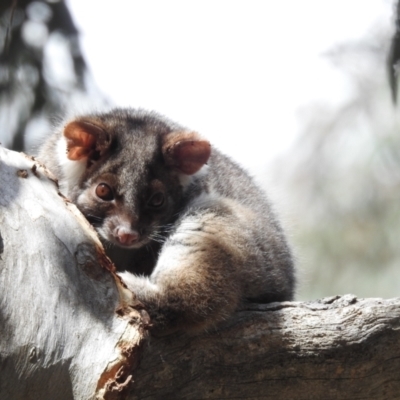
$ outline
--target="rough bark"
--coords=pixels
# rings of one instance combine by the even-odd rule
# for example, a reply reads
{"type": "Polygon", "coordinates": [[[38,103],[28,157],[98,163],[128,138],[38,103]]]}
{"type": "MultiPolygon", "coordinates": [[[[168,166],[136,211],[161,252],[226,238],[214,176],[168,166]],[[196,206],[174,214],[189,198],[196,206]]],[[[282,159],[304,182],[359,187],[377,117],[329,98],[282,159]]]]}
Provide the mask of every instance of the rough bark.
{"type": "Polygon", "coordinates": [[[132,378],[133,368],[138,362],[140,348],[146,336],[146,314],[131,292],[126,289],[113,271],[113,265],[106,257],[95,232],[73,205],[57,193],[56,184],[39,164],[24,155],[8,151],[0,147],[0,388],[0,398],[14,400],[61,399],[125,399],[132,378]]]}
{"type": "Polygon", "coordinates": [[[308,303],[292,302],[253,306],[238,313],[217,332],[191,338],[183,335],[178,337],[152,338],[150,346],[146,347],[141,365],[135,375],[136,379],[130,399],[305,399],[309,400],[350,399],[400,399],[400,299],[358,299],[352,295],[344,295],[308,303]]]}
{"type": "Polygon", "coordinates": [[[309,303],[291,302],[249,306],[237,313],[216,331],[192,337],[183,334],[151,339],[146,345],[148,319],[141,306],[116,275],[93,230],[72,204],[57,193],[56,187],[42,167],[29,157],[0,149],[0,399],[123,399],[129,394],[129,399],[351,399],[400,399],[400,299],[359,299],[351,295],[333,297],[309,303]],[[137,366],[142,349],[142,363],[137,366]]]}

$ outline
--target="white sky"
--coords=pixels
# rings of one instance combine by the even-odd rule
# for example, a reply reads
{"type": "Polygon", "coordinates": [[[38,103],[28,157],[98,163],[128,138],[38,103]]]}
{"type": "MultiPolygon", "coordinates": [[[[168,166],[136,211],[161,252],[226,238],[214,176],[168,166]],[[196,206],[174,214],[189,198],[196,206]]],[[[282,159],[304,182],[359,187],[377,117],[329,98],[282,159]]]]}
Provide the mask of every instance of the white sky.
{"type": "Polygon", "coordinates": [[[392,0],[293,0],[287,1],[245,0],[98,0],[94,3],[89,1],[69,0],[69,5],[80,32],[82,49],[98,86],[116,105],[139,107],[156,110],[204,135],[216,146],[248,168],[255,176],[265,168],[266,163],[288,148],[299,132],[298,109],[312,101],[319,100],[336,103],[346,98],[349,91],[344,77],[322,54],[338,43],[363,37],[378,19],[391,22],[393,9],[392,0]]]}

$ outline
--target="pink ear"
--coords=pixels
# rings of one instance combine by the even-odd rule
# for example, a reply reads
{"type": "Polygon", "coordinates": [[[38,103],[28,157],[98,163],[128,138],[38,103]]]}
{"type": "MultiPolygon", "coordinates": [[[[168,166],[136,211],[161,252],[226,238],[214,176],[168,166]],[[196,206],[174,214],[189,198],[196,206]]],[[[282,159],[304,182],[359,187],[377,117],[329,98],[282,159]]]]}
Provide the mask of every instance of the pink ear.
{"type": "Polygon", "coordinates": [[[166,161],[167,165],[172,166],[176,168],[185,174],[191,175],[200,170],[203,165],[207,163],[211,153],[211,146],[209,142],[200,138],[198,134],[194,132],[174,132],[167,135],[164,141],[163,148],[162,148],[165,161],[166,161]]]}
{"type": "Polygon", "coordinates": [[[77,120],[67,124],[64,130],[64,135],[67,141],[67,157],[71,160],[77,161],[85,159],[96,159],[106,150],[109,144],[109,140],[108,136],[102,127],[99,126],[88,121],[81,121],[77,120]]]}

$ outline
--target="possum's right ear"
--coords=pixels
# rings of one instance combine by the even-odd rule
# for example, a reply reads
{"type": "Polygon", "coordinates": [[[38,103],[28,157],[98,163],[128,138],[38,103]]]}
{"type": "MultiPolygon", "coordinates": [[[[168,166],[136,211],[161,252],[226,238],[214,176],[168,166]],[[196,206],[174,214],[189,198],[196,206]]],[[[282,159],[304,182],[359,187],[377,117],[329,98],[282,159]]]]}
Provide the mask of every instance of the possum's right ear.
{"type": "Polygon", "coordinates": [[[89,121],[81,120],[76,120],[69,123],[65,126],[63,133],[67,143],[67,158],[73,161],[79,161],[87,159],[96,160],[107,150],[110,144],[110,138],[106,131],[100,126],[89,121]]]}

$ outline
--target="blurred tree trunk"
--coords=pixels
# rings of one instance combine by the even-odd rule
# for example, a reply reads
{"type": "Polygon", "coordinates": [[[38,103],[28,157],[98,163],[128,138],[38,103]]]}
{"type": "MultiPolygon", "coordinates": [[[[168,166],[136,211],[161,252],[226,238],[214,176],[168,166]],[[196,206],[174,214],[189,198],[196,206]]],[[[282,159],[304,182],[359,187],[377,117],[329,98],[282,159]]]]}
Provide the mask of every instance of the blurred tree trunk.
{"type": "Polygon", "coordinates": [[[395,17],[394,31],[390,46],[387,62],[387,66],[389,82],[393,102],[396,103],[398,95],[398,82],[399,72],[400,64],[399,66],[400,58],[400,1],[397,2],[395,17]]]}
{"type": "Polygon", "coordinates": [[[96,105],[106,101],[103,95],[98,93],[90,82],[90,74],[80,48],[77,29],[65,1],[1,0],[0,6],[0,141],[6,146],[19,151],[26,148],[25,137],[29,125],[39,121],[51,126],[55,116],[63,114],[69,105],[90,97],[91,103],[96,105]],[[64,57],[62,65],[56,63],[60,53],[53,55],[56,46],[64,57]],[[49,51],[50,46],[54,51],[49,51]]]}
{"type": "Polygon", "coordinates": [[[309,303],[289,302],[261,305],[253,304],[238,312],[217,331],[191,337],[183,334],[151,339],[147,346],[149,321],[147,314],[115,274],[113,266],[106,257],[94,231],[74,206],[57,193],[56,185],[47,171],[29,157],[0,148],[0,337],[0,398],[16,400],[91,399],[295,399],[400,399],[400,300],[358,299],[353,295],[339,296],[309,303]]]}

